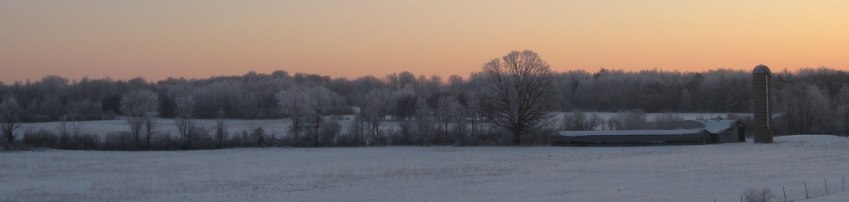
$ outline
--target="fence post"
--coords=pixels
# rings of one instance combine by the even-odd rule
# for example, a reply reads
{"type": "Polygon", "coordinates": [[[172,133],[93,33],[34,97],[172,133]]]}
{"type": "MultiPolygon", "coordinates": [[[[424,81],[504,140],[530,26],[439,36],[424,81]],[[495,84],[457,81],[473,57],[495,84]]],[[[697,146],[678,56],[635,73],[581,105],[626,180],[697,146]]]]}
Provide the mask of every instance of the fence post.
{"type": "Polygon", "coordinates": [[[842,181],[842,191],[845,192],[846,191],[845,186],[845,176],[843,176],[842,181]]]}
{"type": "Polygon", "coordinates": [[[744,202],[743,199],[743,195],[740,195],[740,202],[744,202]]]}
{"type": "Polygon", "coordinates": [[[804,183],[805,193],[806,200],[807,199],[809,199],[808,191],[807,187],[806,182],[802,182],[804,183]]]}
{"type": "Polygon", "coordinates": [[[827,195],[829,195],[828,184],[827,183],[827,179],[824,179],[826,194],[827,195]]]}
{"type": "Polygon", "coordinates": [[[782,189],[784,200],[784,202],[787,202],[787,199],[785,187],[783,185],[782,189]]]}

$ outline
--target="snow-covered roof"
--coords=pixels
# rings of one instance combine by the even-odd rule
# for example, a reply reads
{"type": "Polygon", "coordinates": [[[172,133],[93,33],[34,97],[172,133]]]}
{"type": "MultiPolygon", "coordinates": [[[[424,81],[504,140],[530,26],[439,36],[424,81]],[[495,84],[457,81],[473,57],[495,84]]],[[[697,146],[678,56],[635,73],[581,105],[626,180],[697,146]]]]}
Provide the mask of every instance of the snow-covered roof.
{"type": "Polygon", "coordinates": [[[726,131],[733,128],[736,128],[737,120],[690,120],[693,122],[698,123],[702,125],[704,130],[708,131],[710,133],[714,134],[718,134],[726,131]]]}
{"type": "Polygon", "coordinates": [[[682,135],[699,134],[704,132],[704,130],[682,129],[677,130],[622,130],[600,131],[560,131],[558,132],[560,136],[578,137],[579,136],[646,136],[650,135],[654,136],[659,135],[682,135]]]}

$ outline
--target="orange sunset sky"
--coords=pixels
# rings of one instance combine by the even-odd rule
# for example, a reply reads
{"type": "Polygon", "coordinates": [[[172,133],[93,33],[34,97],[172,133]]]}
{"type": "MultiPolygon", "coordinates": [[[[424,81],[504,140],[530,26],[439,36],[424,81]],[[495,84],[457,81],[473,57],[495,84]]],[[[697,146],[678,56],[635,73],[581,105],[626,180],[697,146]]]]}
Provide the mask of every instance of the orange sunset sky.
{"type": "Polygon", "coordinates": [[[197,78],[218,75],[240,75],[250,71],[267,73],[277,69],[290,71],[349,77],[384,74],[408,70],[417,74],[464,75],[479,70],[484,62],[513,50],[529,49],[538,52],[557,71],[579,70],[596,71],[602,67],[628,70],[651,69],[697,71],[719,68],[750,69],[761,62],[777,70],[825,66],[849,71],[849,0],[720,0],[692,1],[670,0],[580,0],[525,0],[521,1],[477,0],[393,0],[379,1],[357,0],[238,1],[196,0],[76,0],[58,1],[36,0],[2,0],[0,7],[0,80],[7,83],[20,80],[37,79],[49,74],[78,78],[85,76],[94,78],[107,77],[122,79],[140,76],[153,80],[175,77],[197,78]]]}

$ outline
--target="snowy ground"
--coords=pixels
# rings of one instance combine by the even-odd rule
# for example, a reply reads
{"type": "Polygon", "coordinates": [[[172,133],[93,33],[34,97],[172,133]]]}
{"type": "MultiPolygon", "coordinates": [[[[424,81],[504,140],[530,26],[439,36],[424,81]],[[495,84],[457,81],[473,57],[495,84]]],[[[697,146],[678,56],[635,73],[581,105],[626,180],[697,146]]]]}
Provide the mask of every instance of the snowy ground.
{"type": "MultiPolygon", "coordinates": [[[[714,201],[738,201],[745,189],[769,187],[778,200],[782,199],[782,185],[792,199],[804,198],[803,183],[807,183],[811,195],[824,194],[823,181],[828,178],[831,192],[842,190],[841,178],[849,173],[849,139],[831,136],[789,136],[777,138],[775,144],[734,143],[713,145],[630,147],[381,147],[359,148],[260,148],[195,151],[139,152],[72,151],[53,150],[24,152],[0,152],[0,201],[105,201],[122,200],[155,201],[475,201],[714,201]]],[[[846,192],[816,199],[822,201],[844,201],[846,192]]]]}
{"type": "MultiPolygon", "coordinates": [[[[286,134],[291,123],[291,119],[249,120],[228,119],[224,122],[230,134],[239,133],[245,131],[251,132],[256,128],[264,128],[268,134],[282,135],[286,134]]],[[[120,119],[115,120],[83,121],[76,122],[79,126],[82,133],[87,134],[104,135],[119,132],[124,132],[129,130],[126,120],[120,119]]],[[[58,131],[61,124],[60,122],[44,122],[40,123],[24,123],[21,128],[17,130],[19,139],[23,133],[27,131],[34,131],[43,130],[58,131]]],[[[178,134],[174,119],[156,119],[157,127],[157,131],[161,134],[168,134],[175,136],[178,134]]],[[[729,113],[678,113],[682,118],[690,120],[701,119],[709,119],[717,117],[726,117],[729,113]]],[[[333,117],[339,121],[343,127],[344,132],[352,125],[353,116],[347,115],[333,117]]],[[[199,119],[194,121],[198,125],[211,130],[217,122],[217,120],[211,119],[199,119]]],[[[391,130],[399,130],[399,121],[383,121],[380,128],[391,130]]],[[[603,119],[609,119],[617,114],[612,112],[587,112],[587,114],[594,114],[603,119]]],[[[647,113],[647,118],[651,120],[656,116],[663,113],[647,113]]]]}

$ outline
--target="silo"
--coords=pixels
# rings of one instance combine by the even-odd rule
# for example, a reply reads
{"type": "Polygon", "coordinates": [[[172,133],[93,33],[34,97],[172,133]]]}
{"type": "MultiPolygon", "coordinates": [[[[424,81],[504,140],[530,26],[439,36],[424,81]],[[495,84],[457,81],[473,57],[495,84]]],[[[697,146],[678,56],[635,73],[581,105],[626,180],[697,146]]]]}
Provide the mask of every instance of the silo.
{"type": "Polygon", "coordinates": [[[753,71],[753,78],[752,82],[753,90],[753,101],[754,125],[753,130],[755,143],[769,143],[773,142],[773,135],[771,131],[771,111],[770,98],[771,94],[770,85],[771,72],[767,66],[761,64],[755,67],[753,71]]]}

